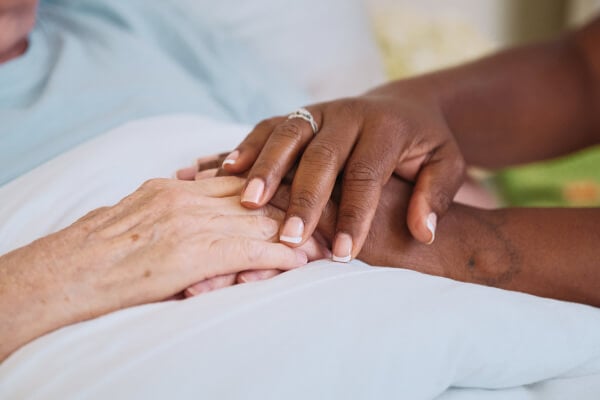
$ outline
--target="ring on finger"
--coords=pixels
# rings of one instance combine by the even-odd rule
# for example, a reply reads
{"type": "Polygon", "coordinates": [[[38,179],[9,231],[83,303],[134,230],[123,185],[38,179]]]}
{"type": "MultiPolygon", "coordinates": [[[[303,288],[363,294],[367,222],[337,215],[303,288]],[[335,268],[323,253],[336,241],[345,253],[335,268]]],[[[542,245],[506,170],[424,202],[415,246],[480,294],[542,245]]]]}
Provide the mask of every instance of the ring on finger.
{"type": "Polygon", "coordinates": [[[317,124],[312,114],[305,108],[300,108],[289,114],[287,118],[290,119],[299,118],[304,120],[308,122],[310,125],[314,135],[316,135],[319,129],[317,124]]]}

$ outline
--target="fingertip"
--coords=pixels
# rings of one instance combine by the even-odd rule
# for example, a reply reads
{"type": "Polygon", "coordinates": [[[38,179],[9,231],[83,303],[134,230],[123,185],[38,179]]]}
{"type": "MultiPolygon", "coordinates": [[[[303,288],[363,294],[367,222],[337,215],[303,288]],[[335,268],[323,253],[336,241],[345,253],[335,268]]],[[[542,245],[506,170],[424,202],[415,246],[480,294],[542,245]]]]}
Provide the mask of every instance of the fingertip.
{"type": "Polygon", "coordinates": [[[433,244],[435,240],[436,236],[437,220],[437,214],[432,212],[419,217],[415,222],[414,218],[413,221],[408,220],[408,227],[414,239],[424,244],[429,245],[433,244]]]}
{"type": "Polygon", "coordinates": [[[306,265],[308,262],[308,258],[307,254],[303,251],[295,249],[294,249],[296,265],[296,267],[300,267],[306,265]]]}
{"type": "Polygon", "coordinates": [[[304,222],[301,218],[296,216],[292,216],[285,222],[280,234],[279,241],[294,245],[301,244],[303,240],[304,228],[304,222]]]}
{"type": "Polygon", "coordinates": [[[246,172],[255,162],[259,154],[253,154],[254,152],[244,148],[242,145],[240,148],[234,151],[227,156],[223,162],[221,166],[224,170],[230,173],[236,174],[240,174],[246,172]]]}
{"type": "Polygon", "coordinates": [[[235,150],[229,154],[224,160],[222,164],[222,167],[226,168],[224,167],[231,165],[235,165],[238,159],[240,154],[239,150],[235,150]]]}
{"type": "Polygon", "coordinates": [[[352,260],[352,253],[353,243],[352,238],[349,234],[345,233],[338,233],[335,238],[333,246],[332,259],[334,262],[347,263],[352,260]]]}
{"type": "Polygon", "coordinates": [[[210,287],[209,287],[202,282],[187,288],[184,292],[184,294],[186,298],[193,297],[197,296],[208,291],[210,291],[210,287]]]}
{"type": "Polygon", "coordinates": [[[427,215],[425,222],[426,227],[430,234],[430,239],[425,243],[429,245],[434,242],[437,225],[437,215],[432,212],[427,215]]]}
{"type": "Polygon", "coordinates": [[[248,161],[240,151],[236,149],[227,156],[222,163],[221,166],[222,169],[230,173],[234,173],[236,174],[244,172],[247,168],[250,163],[248,161]]]}
{"type": "Polygon", "coordinates": [[[252,178],[248,183],[241,196],[241,204],[249,208],[257,208],[261,206],[261,200],[262,200],[265,188],[265,184],[263,180],[258,178],[252,178]]]}
{"type": "Polygon", "coordinates": [[[189,167],[183,168],[177,171],[176,172],[176,178],[180,180],[194,180],[197,171],[197,167],[196,166],[193,166],[189,167]]]}

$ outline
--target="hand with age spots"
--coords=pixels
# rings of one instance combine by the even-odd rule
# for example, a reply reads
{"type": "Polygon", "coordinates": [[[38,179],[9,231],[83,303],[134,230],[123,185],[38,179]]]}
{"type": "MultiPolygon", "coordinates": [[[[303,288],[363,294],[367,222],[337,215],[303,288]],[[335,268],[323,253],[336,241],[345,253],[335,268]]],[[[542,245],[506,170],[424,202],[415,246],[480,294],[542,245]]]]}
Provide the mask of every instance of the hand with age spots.
{"type": "Polygon", "coordinates": [[[312,238],[301,248],[293,249],[277,242],[277,235],[284,213],[272,206],[250,211],[239,204],[239,196],[245,180],[235,177],[224,177],[196,182],[159,179],[149,181],[116,205],[95,210],[68,227],[0,257],[0,314],[12,316],[0,320],[0,361],[22,345],[40,335],[58,328],[124,308],[171,298],[197,282],[219,277],[235,276],[236,272],[252,270],[287,270],[305,265],[309,261],[327,256],[327,250],[312,238]]]}

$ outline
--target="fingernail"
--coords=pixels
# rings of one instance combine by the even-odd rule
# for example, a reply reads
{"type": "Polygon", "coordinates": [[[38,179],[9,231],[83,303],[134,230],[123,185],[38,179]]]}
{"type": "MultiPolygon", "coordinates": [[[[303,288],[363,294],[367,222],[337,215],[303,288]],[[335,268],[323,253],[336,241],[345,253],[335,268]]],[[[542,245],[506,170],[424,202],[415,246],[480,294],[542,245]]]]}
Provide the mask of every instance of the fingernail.
{"type": "Polygon", "coordinates": [[[301,242],[304,229],[304,224],[302,219],[296,216],[293,216],[288,219],[284,225],[280,237],[280,241],[297,244],[301,242]]]}
{"type": "Polygon", "coordinates": [[[429,242],[426,244],[431,244],[434,242],[435,238],[435,234],[437,223],[437,216],[435,213],[431,213],[427,216],[426,221],[426,225],[431,234],[431,238],[429,242]]]}
{"type": "Polygon", "coordinates": [[[302,266],[308,263],[308,259],[307,255],[303,251],[297,250],[295,251],[296,257],[296,259],[298,266],[302,266]]]}
{"type": "Polygon", "coordinates": [[[190,287],[185,290],[185,295],[188,297],[193,297],[198,295],[202,293],[202,291],[200,290],[198,290],[194,287],[190,287]]]}
{"type": "Polygon", "coordinates": [[[352,257],[351,253],[352,251],[352,238],[349,234],[343,233],[337,233],[333,247],[333,253],[332,260],[336,262],[341,262],[346,263],[351,261],[352,257]]]}
{"type": "Polygon", "coordinates": [[[239,279],[244,283],[254,282],[255,281],[259,280],[259,278],[256,273],[243,273],[245,274],[241,275],[239,279]]]}
{"type": "Polygon", "coordinates": [[[241,198],[241,203],[252,203],[258,205],[264,191],[264,183],[261,179],[255,178],[250,181],[247,186],[241,198]]]}
{"type": "Polygon", "coordinates": [[[235,164],[235,163],[239,157],[239,151],[237,150],[235,150],[226,157],[222,164],[223,168],[226,165],[231,165],[235,164]]]}

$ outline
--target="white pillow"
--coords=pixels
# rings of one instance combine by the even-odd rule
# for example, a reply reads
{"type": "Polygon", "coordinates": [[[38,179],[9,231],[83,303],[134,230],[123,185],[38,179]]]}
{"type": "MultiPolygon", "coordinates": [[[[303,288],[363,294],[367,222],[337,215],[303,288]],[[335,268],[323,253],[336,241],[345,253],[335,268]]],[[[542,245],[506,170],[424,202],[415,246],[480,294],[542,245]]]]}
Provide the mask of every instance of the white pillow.
{"type": "MultiPolygon", "coordinates": [[[[597,400],[600,386],[600,309],[434,277],[402,269],[372,268],[354,260],[349,266],[322,260],[267,281],[232,287],[182,302],[165,302],[126,309],[88,322],[72,325],[31,342],[0,365],[0,399],[163,399],[176,397],[180,399],[429,399],[441,394],[444,400],[471,399],[597,400]]],[[[149,177],[167,176],[196,156],[232,148],[248,128],[191,116],[165,116],[134,122],[89,141],[52,160],[0,188],[0,254],[69,223],[94,207],[114,203],[149,177]]]]}
{"type": "Polygon", "coordinates": [[[235,39],[250,49],[259,58],[309,92],[315,101],[359,94],[385,80],[384,69],[369,21],[368,14],[362,0],[303,0],[299,2],[291,0],[175,0],[192,12],[196,12],[227,31],[235,39]]]}

